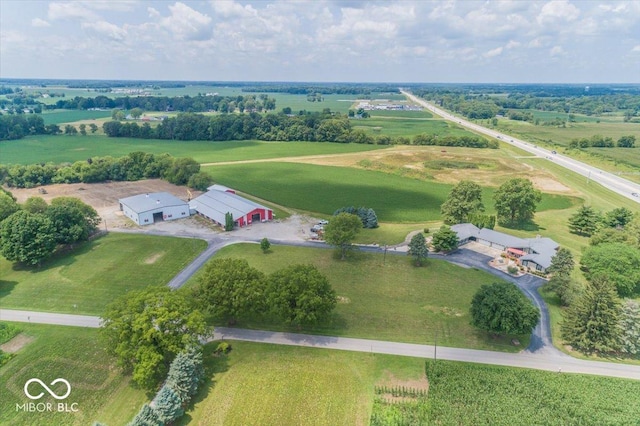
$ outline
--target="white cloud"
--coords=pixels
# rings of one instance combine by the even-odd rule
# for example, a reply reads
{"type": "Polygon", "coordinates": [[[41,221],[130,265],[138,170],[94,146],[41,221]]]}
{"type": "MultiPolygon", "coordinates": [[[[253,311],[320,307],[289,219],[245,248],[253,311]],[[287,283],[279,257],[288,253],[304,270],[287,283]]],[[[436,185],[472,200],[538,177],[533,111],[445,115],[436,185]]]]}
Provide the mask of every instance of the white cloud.
{"type": "Polygon", "coordinates": [[[34,27],[46,28],[51,26],[50,23],[40,18],[33,18],[31,21],[31,25],[34,27]]]}
{"type": "Polygon", "coordinates": [[[53,20],[76,19],[84,21],[90,21],[97,20],[98,16],[92,11],[85,7],[84,3],[78,2],[71,2],[63,3],[53,2],[49,4],[48,11],[48,19],[53,20]]]}
{"type": "Polygon", "coordinates": [[[631,52],[639,52],[640,54],[640,44],[635,46],[631,49],[631,52]]]}
{"type": "Polygon", "coordinates": [[[555,57],[563,56],[565,53],[564,48],[563,50],[562,46],[555,46],[551,48],[549,52],[550,54],[550,56],[555,57]]]}
{"type": "Polygon", "coordinates": [[[542,8],[537,18],[538,23],[543,24],[555,24],[559,22],[566,21],[570,22],[576,20],[580,14],[580,10],[575,6],[566,0],[554,0],[545,4],[542,8]]]}
{"type": "Polygon", "coordinates": [[[173,33],[178,40],[203,40],[209,38],[211,34],[211,26],[212,18],[205,14],[198,12],[185,4],[177,1],[174,5],[167,6],[172,14],[160,20],[160,25],[173,33]]]}
{"type": "Polygon", "coordinates": [[[521,46],[521,43],[517,41],[511,40],[505,45],[505,49],[513,49],[521,46]]]}
{"type": "Polygon", "coordinates": [[[503,51],[503,47],[499,47],[497,48],[496,48],[486,52],[484,55],[486,58],[490,58],[501,55],[503,51]]]}
{"type": "Polygon", "coordinates": [[[98,21],[91,23],[82,23],[80,28],[91,31],[98,35],[107,37],[112,40],[120,41],[124,39],[128,33],[123,29],[114,24],[104,21],[98,21]]]}
{"type": "Polygon", "coordinates": [[[147,10],[148,14],[150,18],[156,18],[160,17],[160,12],[156,9],[152,7],[148,7],[147,10]]]}

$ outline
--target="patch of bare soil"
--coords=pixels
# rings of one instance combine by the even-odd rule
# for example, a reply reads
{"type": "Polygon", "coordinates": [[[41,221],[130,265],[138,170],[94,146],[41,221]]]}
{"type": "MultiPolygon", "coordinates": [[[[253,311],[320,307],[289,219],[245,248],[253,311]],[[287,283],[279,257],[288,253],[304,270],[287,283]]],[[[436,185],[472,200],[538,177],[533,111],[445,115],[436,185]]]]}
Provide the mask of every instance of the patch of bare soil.
{"type": "Polygon", "coordinates": [[[536,188],[544,192],[571,192],[571,188],[570,188],[555,180],[549,177],[537,176],[530,176],[530,178],[536,188]]]}
{"type": "Polygon", "coordinates": [[[164,251],[153,254],[146,259],[144,261],[145,264],[153,264],[163,256],[164,256],[165,252],[164,251]]]}
{"type": "MultiPolygon", "coordinates": [[[[145,193],[158,192],[168,192],[181,199],[188,200],[189,195],[186,187],[174,185],[159,179],[150,179],[130,182],[112,182],[88,184],[84,183],[68,184],[57,184],[28,189],[8,188],[21,204],[29,197],[40,197],[49,203],[53,198],[64,196],[75,197],[92,206],[102,219],[101,227],[117,228],[130,226],[134,224],[124,216],[120,210],[118,199],[145,193]]],[[[193,197],[200,195],[200,191],[191,191],[193,197]]]]}
{"type": "Polygon", "coordinates": [[[0,350],[7,353],[15,353],[28,344],[34,340],[34,338],[21,333],[12,339],[5,343],[0,346],[0,350]]]}
{"type": "Polygon", "coordinates": [[[379,395],[388,403],[392,403],[407,402],[415,400],[420,395],[427,395],[429,388],[429,382],[425,375],[421,379],[407,380],[399,379],[389,372],[387,371],[383,380],[376,384],[377,388],[388,389],[406,389],[416,396],[412,396],[408,394],[404,395],[394,395],[391,391],[382,393],[379,395]]]}

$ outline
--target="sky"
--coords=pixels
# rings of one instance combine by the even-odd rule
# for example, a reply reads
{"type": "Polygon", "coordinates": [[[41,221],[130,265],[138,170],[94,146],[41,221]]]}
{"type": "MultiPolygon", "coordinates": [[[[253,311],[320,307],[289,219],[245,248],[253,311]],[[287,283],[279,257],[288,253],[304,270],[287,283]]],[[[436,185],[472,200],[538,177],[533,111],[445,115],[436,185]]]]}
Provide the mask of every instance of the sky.
{"type": "Polygon", "coordinates": [[[640,83],[640,1],[590,0],[512,1],[361,1],[347,0],[285,1],[273,0],[251,1],[185,1],[93,0],[56,1],[0,0],[0,78],[118,79],[147,80],[357,82],[496,83],[640,83]]]}

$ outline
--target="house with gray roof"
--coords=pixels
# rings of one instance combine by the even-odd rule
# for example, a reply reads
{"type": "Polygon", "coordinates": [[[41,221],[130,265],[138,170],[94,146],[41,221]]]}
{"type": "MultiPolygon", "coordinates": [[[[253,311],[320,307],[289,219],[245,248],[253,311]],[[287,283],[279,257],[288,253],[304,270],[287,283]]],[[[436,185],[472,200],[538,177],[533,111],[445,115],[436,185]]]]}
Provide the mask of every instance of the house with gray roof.
{"type": "Polygon", "coordinates": [[[125,216],[129,218],[139,225],[149,225],[156,222],[172,220],[189,217],[190,212],[188,203],[166,192],[159,192],[155,193],[146,193],[119,199],[119,207],[125,216]]]}
{"type": "Polygon", "coordinates": [[[459,246],[472,241],[507,252],[511,256],[518,258],[522,265],[541,272],[546,272],[546,270],[551,264],[551,259],[554,257],[559,246],[555,241],[549,238],[539,236],[535,238],[521,238],[489,229],[483,228],[481,229],[470,223],[464,223],[451,226],[451,229],[458,234],[459,246]]]}

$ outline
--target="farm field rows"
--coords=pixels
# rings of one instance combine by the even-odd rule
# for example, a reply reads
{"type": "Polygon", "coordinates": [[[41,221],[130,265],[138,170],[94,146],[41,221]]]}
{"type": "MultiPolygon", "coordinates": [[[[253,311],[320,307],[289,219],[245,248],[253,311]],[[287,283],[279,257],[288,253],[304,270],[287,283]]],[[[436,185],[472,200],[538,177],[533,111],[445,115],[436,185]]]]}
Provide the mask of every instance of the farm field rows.
{"type": "MultiPolygon", "coordinates": [[[[25,345],[17,352],[15,357],[0,369],[0,424],[22,426],[33,425],[86,426],[98,420],[111,426],[124,425],[128,419],[133,417],[147,398],[144,392],[130,386],[130,377],[122,375],[113,358],[106,354],[97,330],[78,327],[51,326],[19,323],[25,345]],[[23,392],[24,382],[34,377],[39,378],[48,384],[56,378],[62,377],[69,381],[72,387],[71,395],[65,401],[70,408],[72,403],[76,403],[77,412],[27,412],[16,410],[16,404],[24,404],[32,401],[26,398],[23,392]]],[[[50,403],[56,407],[59,401],[47,394],[37,403],[50,403]]]]}
{"type": "MultiPolygon", "coordinates": [[[[520,347],[512,346],[509,336],[496,338],[470,325],[469,307],[474,293],[484,284],[495,282],[500,279],[482,271],[464,268],[439,260],[429,260],[425,267],[419,268],[412,266],[410,258],[405,255],[356,253],[347,261],[336,261],[334,250],[326,249],[280,246],[274,246],[268,254],[264,255],[257,244],[237,244],[226,247],[217,253],[215,258],[234,257],[246,259],[250,265],[266,273],[294,264],[313,264],[328,277],[340,300],[332,316],[323,324],[304,328],[304,332],[326,335],[355,337],[415,343],[433,343],[437,334],[437,343],[446,346],[515,352],[528,345],[529,336],[517,336],[521,343],[520,347]]],[[[238,323],[239,327],[273,330],[300,331],[294,327],[287,327],[263,317],[241,318],[238,323]]],[[[197,277],[189,281],[188,286],[196,285],[197,277]]]]}
{"type": "Polygon", "coordinates": [[[440,120],[425,118],[404,118],[401,114],[394,117],[390,111],[384,116],[372,116],[372,118],[357,120],[351,122],[354,129],[360,129],[365,130],[374,134],[381,134],[391,136],[402,136],[410,138],[415,135],[424,133],[428,134],[460,136],[473,136],[474,134],[454,124],[440,120]]]}
{"type": "Polygon", "coordinates": [[[54,257],[38,269],[16,267],[0,256],[0,302],[3,308],[7,308],[53,312],[101,315],[105,306],[116,298],[129,291],[151,286],[163,286],[207,246],[203,240],[111,233],[105,236],[77,247],[73,252],[54,257]]]}
{"type": "Polygon", "coordinates": [[[18,140],[2,142],[2,164],[31,164],[43,162],[57,163],[78,161],[97,156],[122,156],[135,151],[140,151],[157,154],[168,153],[176,157],[191,157],[200,163],[235,161],[310,155],[336,154],[374,150],[385,148],[384,146],[312,142],[284,142],[236,141],[224,142],[151,140],[128,138],[111,138],[106,136],[92,135],[78,136],[33,136],[18,140]]]}
{"type": "MultiPolygon", "coordinates": [[[[331,214],[338,208],[351,205],[371,207],[375,210],[380,221],[387,222],[422,222],[440,219],[440,207],[453,185],[438,182],[413,179],[377,171],[355,169],[348,167],[334,167],[304,164],[271,162],[267,167],[260,163],[213,166],[204,167],[203,170],[209,173],[215,181],[281,205],[312,212],[331,214]]],[[[545,194],[539,210],[552,209],[563,209],[569,207],[575,202],[566,196],[545,194]]],[[[491,205],[492,188],[486,188],[485,195],[487,207],[491,205]]]]}

